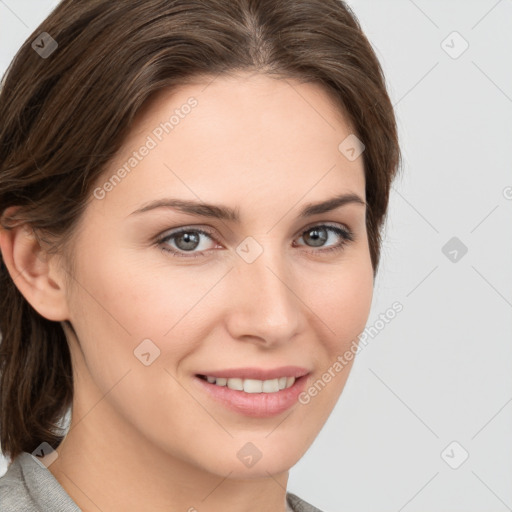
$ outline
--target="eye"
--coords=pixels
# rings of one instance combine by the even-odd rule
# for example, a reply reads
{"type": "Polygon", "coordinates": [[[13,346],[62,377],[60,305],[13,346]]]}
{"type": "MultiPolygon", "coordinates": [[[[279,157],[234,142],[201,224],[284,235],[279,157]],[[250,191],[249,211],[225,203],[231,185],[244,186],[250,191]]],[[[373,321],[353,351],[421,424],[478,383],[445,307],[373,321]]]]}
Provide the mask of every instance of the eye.
{"type": "MultiPolygon", "coordinates": [[[[201,239],[203,236],[213,241],[215,240],[211,232],[201,229],[189,227],[191,228],[181,228],[158,239],[156,243],[161,249],[177,257],[193,258],[206,256],[206,248],[196,251],[201,244],[201,239]]],[[[346,244],[354,240],[354,236],[352,232],[344,227],[336,225],[328,225],[320,224],[309,228],[303,231],[299,239],[303,238],[311,244],[310,247],[320,247],[320,249],[314,249],[306,252],[317,253],[325,253],[333,251],[340,251],[344,248],[346,244]],[[340,240],[329,247],[323,247],[326,241],[333,237],[329,235],[336,237],[340,240]]]]}
{"type": "Polygon", "coordinates": [[[346,244],[354,240],[354,236],[352,232],[344,227],[333,225],[322,225],[324,224],[311,227],[304,231],[301,237],[312,242],[313,246],[322,246],[329,239],[329,235],[335,235],[334,238],[338,237],[340,241],[329,247],[314,251],[307,251],[310,252],[319,252],[323,253],[342,250],[346,244]]]}
{"type": "Polygon", "coordinates": [[[200,245],[200,239],[202,235],[213,240],[212,234],[204,230],[195,228],[183,228],[170,234],[169,234],[157,241],[157,244],[161,246],[162,250],[168,252],[177,257],[195,257],[204,256],[204,248],[202,251],[194,252],[191,254],[182,254],[193,251],[200,245]],[[175,247],[178,248],[169,247],[168,241],[174,241],[175,247]]]}

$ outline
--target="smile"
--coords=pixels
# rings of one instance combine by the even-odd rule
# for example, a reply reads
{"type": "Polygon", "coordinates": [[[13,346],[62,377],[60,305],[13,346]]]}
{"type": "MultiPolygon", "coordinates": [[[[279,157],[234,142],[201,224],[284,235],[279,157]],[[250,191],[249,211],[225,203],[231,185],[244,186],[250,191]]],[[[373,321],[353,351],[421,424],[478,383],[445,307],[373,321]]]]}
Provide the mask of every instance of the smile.
{"type": "Polygon", "coordinates": [[[287,377],[285,376],[277,378],[265,380],[235,378],[225,378],[209,376],[199,375],[199,377],[208,382],[217,386],[224,387],[234,390],[243,391],[247,393],[275,393],[281,390],[290,388],[295,382],[295,377],[287,377]]]}
{"type": "Polygon", "coordinates": [[[221,370],[205,370],[201,373],[195,374],[193,381],[199,391],[215,403],[236,413],[255,418],[262,418],[275,416],[283,413],[298,403],[298,396],[304,390],[310,377],[310,370],[293,366],[285,366],[273,369],[251,368],[233,368],[221,370]]]}

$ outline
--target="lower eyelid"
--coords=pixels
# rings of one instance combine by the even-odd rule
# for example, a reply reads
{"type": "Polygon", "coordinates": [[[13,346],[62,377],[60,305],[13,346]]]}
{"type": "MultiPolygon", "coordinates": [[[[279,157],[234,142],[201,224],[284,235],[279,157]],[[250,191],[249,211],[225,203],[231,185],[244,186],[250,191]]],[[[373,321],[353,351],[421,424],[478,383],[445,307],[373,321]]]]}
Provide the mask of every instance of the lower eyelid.
{"type": "Polygon", "coordinates": [[[193,232],[201,234],[206,236],[215,243],[216,241],[212,233],[206,231],[201,229],[196,228],[192,228],[188,229],[182,229],[178,231],[170,233],[164,236],[159,238],[155,243],[167,252],[193,257],[196,255],[200,255],[206,251],[188,252],[173,248],[169,249],[163,247],[167,245],[167,241],[171,240],[177,237],[183,233],[189,232],[193,232]]]}
{"type": "MultiPolygon", "coordinates": [[[[316,228],[325,228],[326,230],[339,236],[341,241],[335,245],[317,248],[309,247],[308,252],[318,252],[318,253],[341,250],[349,243],[354,241],[354,236],[351,230],[343,226],[323,224],[317,224],[302,230],[298,238],[303,237],[305,233],[316,228]]],[[[206,236],[214,242],[218,243],[212,233],[198,228],[186,228],[166,235],[158,239],[156,243],[163,250],[179,257],[195,257],[204,256],[208,250],[188,252],[172,248],[165,248],[166,242],[176,237],[185,232],[192,232],[199,233],[206,236]]],[[[306,244],[299,244],[300,246],[308,248],[306,244]]]]}

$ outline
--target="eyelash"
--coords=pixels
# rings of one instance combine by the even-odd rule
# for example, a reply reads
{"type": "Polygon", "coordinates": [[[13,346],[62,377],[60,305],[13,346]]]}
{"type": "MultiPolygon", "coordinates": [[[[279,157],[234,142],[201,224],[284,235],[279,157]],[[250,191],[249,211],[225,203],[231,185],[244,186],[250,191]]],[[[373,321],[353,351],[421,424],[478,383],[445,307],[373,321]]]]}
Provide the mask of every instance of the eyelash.
{"type": "MultiPolygon", "coordinates": [[[[172,256],[188,258],[204,257],[206,251],[192,252],[187,254],[183,251],[174,249],[170,249],[166,243],[167,241],[175,238],[184,233],[188,233],[193,232],[205,235],[214,240],[213,233],[202,229],[185,227],[159,238],[156,242],[156,245],[166,252],[172,254],[172,256]]],[[[302,232],[301,237],[306,233],[314,229],[325,228],[329,231],[338,235],[342,238],[342,241],[337,245],[327,248],[315,250],[309,250],[305,252],[318,253],[324,253],[338,252],[344,249],[346,245],[354,240],[354,235],[350,230],[336,226],[323,224],[319,224],[308,228],[302,232]]]]}

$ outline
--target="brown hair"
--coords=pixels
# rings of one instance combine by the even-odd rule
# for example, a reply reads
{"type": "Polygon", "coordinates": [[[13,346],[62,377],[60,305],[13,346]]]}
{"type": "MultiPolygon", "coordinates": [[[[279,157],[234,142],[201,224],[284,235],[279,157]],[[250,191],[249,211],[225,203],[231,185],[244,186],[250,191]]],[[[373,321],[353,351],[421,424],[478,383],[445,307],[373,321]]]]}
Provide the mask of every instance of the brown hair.
{"type": "MultiPolygon", "coordinates": [[[[3,78],[0,99],[0,208],[3,228],[9,229],[9,222],[26,223],[35,232],[54,240],[53,250],[66,248],[91,197],[91,188],[122,144],[135,117],[153,93],[187,83],[194,78],[244,70],[319,84],[332,98],[365,146],[363,154],[366,184],[367,230],[374,276],[379,263],[382,227],[386,214],[391,183],[401,162],[395,117],[378,59],[350,8],[340,0],[126,0],[120,3],[109,0],[63,0],[22,45],[3,78]],[[46,31],[57,43],[57,48],[44,58],[31,43],[39,40],[39,48],[51,49],[47,35],[43,45],[39,36],[46,31]],[[9,206],[20,207],[8,218],[4,213],[9,206]]],[[[37,313],[21,294],[0,257],[0,443],[3,454],[13,459],[23,451],[33,452],[44,440],[55,448],[64,437],[57,426],[72,403],[73,385],[71,361],[68,347],[63,324],[47,320],[37,313]]]]}

